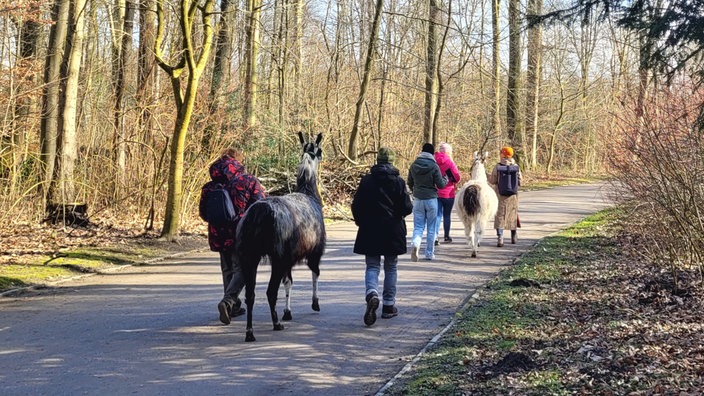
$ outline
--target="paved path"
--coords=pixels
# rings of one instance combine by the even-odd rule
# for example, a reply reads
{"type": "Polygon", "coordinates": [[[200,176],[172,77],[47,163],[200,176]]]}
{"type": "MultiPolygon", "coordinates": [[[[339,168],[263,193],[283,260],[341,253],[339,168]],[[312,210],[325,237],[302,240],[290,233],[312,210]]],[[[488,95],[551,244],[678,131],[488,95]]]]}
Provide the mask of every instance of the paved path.
{"type": "Polygon", "coordinates": [[[351,253],[356,227],[349,222],[328,226],[329,244],[321,266],[321,313],[310,310],[310,276],[306,266],[297,267],[292,309],[295,320],[286,323],[285,331],[272,332],[264,291],[269,272],[266,265],[261,266],[254,316],[256,343],[244,343],[244,318],[236,318],[230,326],[219,324],[216,307],[221,291],[219,266],[216,254],[210,252],[169,260],[154,265],[130,267],[112,274],[87,277],[33,295],[0,299],[0,393],[4,395],[271,395],[373,395],[446,326],[465,299],[503,267],[535,244],[538,240],[606,206],[598,185],[584,185],[521,193],[521,224],[518,244],[495,248],[493,231],[485,238],[477,259],[470,259],[460,223],[454,218],[452,232],[454,243],[438,247],[435,261],[411,262],[408,254],[400,258],[397,304],[401,315],[390,320],[378,319],[374,327],[366,328],[361,320],[364,312],[363,257],[351,253]]]}

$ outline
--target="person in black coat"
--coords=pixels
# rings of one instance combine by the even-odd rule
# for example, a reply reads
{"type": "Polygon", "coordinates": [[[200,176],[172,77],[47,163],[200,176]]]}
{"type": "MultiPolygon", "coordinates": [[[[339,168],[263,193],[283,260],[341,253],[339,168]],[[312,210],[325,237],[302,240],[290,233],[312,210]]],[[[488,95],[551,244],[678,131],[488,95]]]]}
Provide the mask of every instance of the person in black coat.
{"type": "Polygon", "coordinates": [[[388,148],[382,146],[377,153],[377,164],[371,167],[369,174],[363,176],[353,200],[351,209],[358,230],[354,246],[354,253],[365,255],[366,268],[365,279],[367,305],[363,321],[368,327],[376,322],[376,311],[379,305],[378,280],[381,267],[381,256],[384,255],[384,276],[382,318],[391,318],[399,314],[395,304],[398,255],[407,253],[407,230],[404,217],[412,213],[413,205],[404,179],[400,177],[399,170],[393,166],[394,152],[388,148]]]}

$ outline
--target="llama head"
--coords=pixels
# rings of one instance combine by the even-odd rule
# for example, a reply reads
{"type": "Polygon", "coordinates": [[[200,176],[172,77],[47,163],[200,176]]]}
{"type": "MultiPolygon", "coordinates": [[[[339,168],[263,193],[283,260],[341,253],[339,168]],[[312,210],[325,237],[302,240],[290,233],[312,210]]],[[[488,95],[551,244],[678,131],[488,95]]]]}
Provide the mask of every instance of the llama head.
{"type": "Polygon", "coordinates": [[[322,159],[322,133],[318,134],[314,142],[305,139],[302,132],[298,132],[298,136],[303,150],[300,163],[297,170],[297,186],[296,191],[305,193],[315,197],[320,203],[320,193],[318,190],[317,181],[319,168],[319,164],[322,159]]]}
{"type": "Polygon", "coordinates": [[[302,162],[306,161],[305,157],[308,157],[310,161],[316,162],[316,167],[318,162],[322,159],[322,133],[319,133],[316,138],[315,143],[305,139],[302,132],[297,133],[303,150],[303,155],[302,162]]]}
{"type": "Polygon", "coordinates": [[[489,154],[490,153],[486,152],[482,155],[475,151],[473,156],[474,160],[471,171],[471,180],[480,180],[487,181],[486,173],[485,162],[489,154]]]}

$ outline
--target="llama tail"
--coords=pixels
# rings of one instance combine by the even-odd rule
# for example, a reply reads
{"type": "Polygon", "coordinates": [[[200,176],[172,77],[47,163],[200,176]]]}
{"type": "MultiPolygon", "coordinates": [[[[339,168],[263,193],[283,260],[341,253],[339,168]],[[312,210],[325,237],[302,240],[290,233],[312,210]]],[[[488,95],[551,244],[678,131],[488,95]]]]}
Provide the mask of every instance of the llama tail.
{"type": "Polygon", "coordinates": [[[266,199],[254,203],[245,213],[237,226],[236,237],[236,251],[247,251],[252,256],[257,256],[261,257],[270,253],[268,248],[276,233],[276,222],[274,210],[266,199]]]}
{"type": "Polygon", "coordinates": [[[481,208],[480,206],[479,193],[479,187],[475,185],[468,185],[465,189],[461,198],[462,199],[463,207],[465,212],[468,217],[472,217],[479,213],[481,208]]]}

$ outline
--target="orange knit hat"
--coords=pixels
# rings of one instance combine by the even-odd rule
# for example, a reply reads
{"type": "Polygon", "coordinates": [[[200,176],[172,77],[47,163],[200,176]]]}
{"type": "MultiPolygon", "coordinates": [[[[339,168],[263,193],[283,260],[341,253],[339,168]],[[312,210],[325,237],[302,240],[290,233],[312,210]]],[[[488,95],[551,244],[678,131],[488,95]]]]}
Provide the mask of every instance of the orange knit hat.
{"type": "Polygon", "coordinates": [[[511,147],[507,146],[505,146],[501,148],[501,155],[507,158],[511,158],[513,156],[514,152],[514,151],[511,147]]]}

